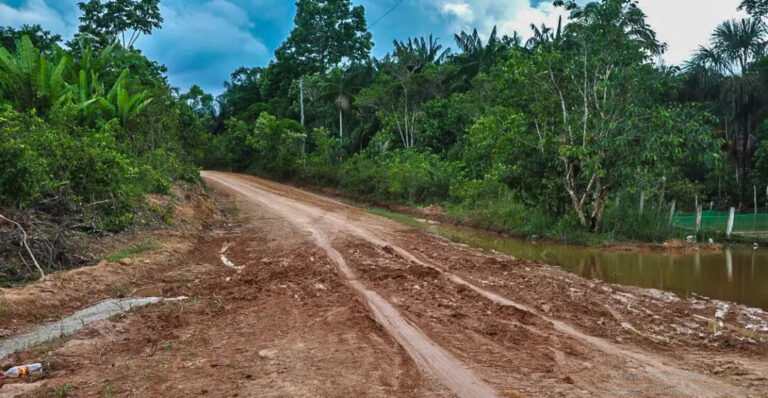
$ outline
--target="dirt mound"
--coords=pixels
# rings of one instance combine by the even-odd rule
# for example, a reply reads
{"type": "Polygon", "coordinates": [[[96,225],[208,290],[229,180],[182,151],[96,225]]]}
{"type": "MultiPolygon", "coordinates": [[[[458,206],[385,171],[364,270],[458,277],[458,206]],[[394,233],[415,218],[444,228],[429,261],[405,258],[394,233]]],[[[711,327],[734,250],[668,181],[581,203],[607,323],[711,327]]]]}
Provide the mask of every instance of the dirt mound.
{"type": "Polygon", "coordinates": [[[159,199],[166,203],[175,203],[176,215],[170,220],[173,227],[147,232],[135,232],[102,238],[98,240],[91,239],[87,255],[97,258],[108,257],[115,261],[101,260],[97,264],[52,274],[44,281],[34,282],[19,288],[0,289],[0,336],[18,333],[35,324],[51,321],[106,298],[125,297],[135,290],[150,284],[160,282],[160,270],[167,271],[169,266],[194,248],[195,239],[209,226],[224,220],[213,198],[202,193],[198,186],[188,190],[174,189],[178,196],[166,196],[159,199]]]}

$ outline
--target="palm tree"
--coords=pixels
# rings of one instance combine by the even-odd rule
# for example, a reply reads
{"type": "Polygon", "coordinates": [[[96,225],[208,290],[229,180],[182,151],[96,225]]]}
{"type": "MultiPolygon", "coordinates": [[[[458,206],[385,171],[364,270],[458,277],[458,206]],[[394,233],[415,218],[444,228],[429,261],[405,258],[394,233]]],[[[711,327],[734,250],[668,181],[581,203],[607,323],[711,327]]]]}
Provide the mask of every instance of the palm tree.
{"type": "Polygon", "coordinates": [[[758,60],[766,54],[766,44],[765,39],[768,32],[764,23],[760,19],[747,18],[739,20],[727,21],[718,26],[712,35],[710,47],[703,47],[699,49],[687,66],[690,79],[695,79],[700,85],[699,89],[703,92],[715,90],[717,97],[711,98],[712,110],[721,116],[728,151],[736,163],[739,187],[739,201],[743,203],[751,160],[757,148],[757,131],[760,121],[758,115],[764,107],[766,88],[755,67],[758,60]]]}
{"type": "Polygon", "coordinates": [[[339,68],[335,68],[322,80],[320,91],[320,96],[332,101],[338,110],[339,122],[339,138],[343,140],[343,113],[349,110],[355,94],[360,88],[357,84],[360,75],[363,71],[359,69],[352,69],[345,71],[339,68]]]}
{"type": "Polygon", "coordinates": [[[400,61],[408,65],[408,68],[414,73],[419,73],[424,66],[428,64],[441,64],[447,59],[451,52],[451,49],[443,49],[442,45],[438,43],[438,39],[433,38],[431,34],[427,39],[420,37],[409,38],[407,42],[394,41],[395,50],[394,53],[400,61]]]}
{"type": "Polygon", "coordinates": [[[650,55],[662,55],[666,49],[666,44],[658,40],[656,33],[646,22],[646,14],[631,0],[616,0],[603,3],[591,2],[582,7],[573,7],[569,18],[571,23],[562,28],[565,35],[570,31],[577,31],[585,29],[591,26],[611,26],[621,28],[614,31],[615,33],[627,36],[642,48],[650,55]]]}
{"type": "MultiPolygon", "coordinates": [[[[481,72],[487,71],[495,62],[499,56],[506,48],[503,41],[499,39],[495,25],[485,44],[475,28],[471,34],[469,34],[463,31],[455,35],[455,40],[462,53],[459,60],[462,64],[462,71],[471,78],[481,72]]],[[[515,31],[513,38],[505,40],[506,42],[513,43],[519,43],[520,39],[515,31]]]]}

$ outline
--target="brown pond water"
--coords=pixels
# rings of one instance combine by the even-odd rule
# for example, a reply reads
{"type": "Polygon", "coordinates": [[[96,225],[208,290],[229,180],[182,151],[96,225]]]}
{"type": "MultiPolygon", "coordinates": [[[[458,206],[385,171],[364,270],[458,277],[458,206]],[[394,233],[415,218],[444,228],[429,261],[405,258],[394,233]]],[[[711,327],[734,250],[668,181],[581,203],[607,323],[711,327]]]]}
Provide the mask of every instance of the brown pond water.
{"type": "Polygon", "coordinates": [[[755,250],[750,247],[725,247],[722,252],[712,253],[673,254],[657,252],[619,252],[579,246],[573,246],[543,241],[536,242],[520,239],[502,237],[496,234],[467,228],[461,228],[445,225],[428,225],[427,229],[454,241],[476,247],[495,251],[521,258],[539,261],[590,279],[597,279],[612,283],[658,289],[673,292],[682,297],[697,295],[744,304],[748,306],[768,310],[768,249],[755,250]]]}

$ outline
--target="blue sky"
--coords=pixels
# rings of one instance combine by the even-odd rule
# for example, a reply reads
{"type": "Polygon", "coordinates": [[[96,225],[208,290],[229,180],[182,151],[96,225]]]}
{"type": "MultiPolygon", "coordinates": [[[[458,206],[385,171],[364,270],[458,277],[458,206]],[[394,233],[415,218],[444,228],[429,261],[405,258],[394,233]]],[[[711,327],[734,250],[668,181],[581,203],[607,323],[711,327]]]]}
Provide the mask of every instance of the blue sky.
{"type": "MultiPolygon", "coordinates": [[[[168,66],[170,83],[185,90],[192,84],[198,84],[208,92],[221,93],[222,84],[236,67],[266,65],[273,56],[273,52],[290,32],[295,11],[294,0],[161,0],[161,7],[165,21],[163,29],[148,37],[142,37],[137,45],[147,56],[168,66]]],[[[445,45],[453,47],[453,33],[475,27],[485,35],[497,24],[502,34],[517,31],[526,36],[531,22],[553,24],[562,11],[554,8],[549,0],[353,0],[354,5],[364,5],[369,24],[379,21],[370,28],[374,36],[374,55],[380,56],[391,50],[393,40],[433,34],[445,45]],[[381,19],[394,6],[393,11],[381,19]]],[[[649,23],[670,46],[665,61],[675,64],[684,61],[698,45],[705,44],[710,33],[720,21],[742,15],[736,11],[739,0],[640,0],[640,5],[649,16],[649,23]],[[682,21],[680,15],[688,16],[682,21]]],[[[38,23],[68,39],[77,29],[79,12],[76,6],[77,0],[0,0],[0,25],[18,26],[25,23],[38,23]]]]}

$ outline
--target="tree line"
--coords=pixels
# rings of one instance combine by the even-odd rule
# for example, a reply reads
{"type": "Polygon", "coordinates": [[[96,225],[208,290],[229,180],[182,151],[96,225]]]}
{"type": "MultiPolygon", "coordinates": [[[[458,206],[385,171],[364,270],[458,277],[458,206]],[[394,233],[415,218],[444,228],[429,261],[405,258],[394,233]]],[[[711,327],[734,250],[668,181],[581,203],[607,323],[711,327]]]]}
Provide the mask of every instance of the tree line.
{"type": "Polygon", "coordinates": [[[217,98],[196,86],[183,94],[168,83],[165,66],[146,58],[135,46],[137,38],[163,26],[158,0],[89,0],[78,3],[81,13],[79,31],[67,41],[39,26],[0,27],[0,207],[86,232],[119,231],[134,224],[146,193],[166,192],[173,183],[198,180],[198,167],[229,169],[328,186],[365,199],[419,205],[439,203],[450,213],[482,225],[499,226],[522,233],[566,237],[591,231],[612,238],[663,239],[677,233],[668,224],[667,201],[676,198],[679,208],[692,208],[693,198],[718,205],[748,207],[752,186],[764,187],[768,178],[768,145],[764,120],[768,79],[765,17],[768,7],[764,0],[744,0],[750,18],[723,22],[705,45],[680,67],[658,62],[666,50],[635,0],[602,0],[582,5],[569,1],[555,1],[569,16],[553,26],[532,26],[529,35],[458,31],[451,43],[432,36],[394,41],[385,57],[372,57],[373,38],[367,27],[364,9],[348,0],[297,0],[293,29],[268,65],[238,67],[217,98]],[[654,211],[638,212],[638,197],[644,196],[654,211]]]}
{"type": "Polygon", "coordinates": [[[372,37],[367,29],[363,9],[347,0],[298,0],[294,28],[267,66],[241,67],[234,72],[218,100],[220,113],[212,119],[213,149],[207,165],[332,186],[369,199],[419,204],[442,203],[455,214],[530,233],[564,234],[580,229],[634,238],[659,239],[674,233],[660,217],[669,197],[692,206],[694,197],[723,206],[749,207],[753,185],[765,190],[768,179],[768,141],[765,126],[766,92],[766,1],[746,0],[742,6],[752,14],[748,18],[724,22],[712,33],[711,42],[699,49],[684,66],[668,66],[659,61],[666,50],[635,0],[600,0],[583,5],[561,0],[553,2],[570,15],[555,26],[532,26],[529,40],[518,34],[500,36],[495,29],[485,38],[476,31],[455,34],[456,52],[432,36],[393,42],[392,50],[381,58],[371,57],[372,37]],[[658,220],[638,214],[636,201],[641,192],[658,199],[658,220]]]}

